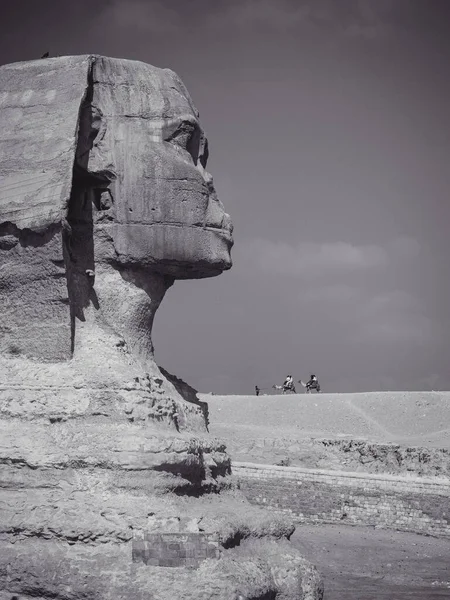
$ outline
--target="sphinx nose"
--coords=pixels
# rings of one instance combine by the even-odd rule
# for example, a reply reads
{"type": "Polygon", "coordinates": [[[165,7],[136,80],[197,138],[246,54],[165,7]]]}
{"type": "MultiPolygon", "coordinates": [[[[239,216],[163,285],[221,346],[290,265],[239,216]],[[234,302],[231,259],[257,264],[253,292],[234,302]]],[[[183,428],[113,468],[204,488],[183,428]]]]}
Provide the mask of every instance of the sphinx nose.
{"type": "Polygon", "coordinates": [[[231,220],[230,215],[225,212],[222,204],[215,195],[212,197],[210,197],[207,212],[205,216],[205,225],[210,227],[214,227],[226,231],[231,235],[233,231],[233,226],[231,220]]]}

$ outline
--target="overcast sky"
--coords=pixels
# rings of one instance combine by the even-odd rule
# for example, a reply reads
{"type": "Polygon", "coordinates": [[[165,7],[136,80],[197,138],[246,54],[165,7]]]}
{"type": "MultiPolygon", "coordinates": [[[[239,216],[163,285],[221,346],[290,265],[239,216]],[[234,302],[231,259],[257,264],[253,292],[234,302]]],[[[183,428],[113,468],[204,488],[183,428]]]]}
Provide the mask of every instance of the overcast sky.
{"type": "Polygon", "coordinates": [[[234,222],[233,270],[214,279],[174,283],[155,318],[154,337],[157,362],[201,391],[220,393],[252,393],[256,384],[267,389],[291,373],[296,380],[315,371],[325,391],[450,389],[450,1],[446,0],[81,0],[15,0],[2,10],[0,25],[0,63],[39,58],[46,50],[55,55],[95,53],[140,60],[175,70],[186,84],[198,108],[210,142],[209,171],[213,174],[218,194],[234,222]]]}

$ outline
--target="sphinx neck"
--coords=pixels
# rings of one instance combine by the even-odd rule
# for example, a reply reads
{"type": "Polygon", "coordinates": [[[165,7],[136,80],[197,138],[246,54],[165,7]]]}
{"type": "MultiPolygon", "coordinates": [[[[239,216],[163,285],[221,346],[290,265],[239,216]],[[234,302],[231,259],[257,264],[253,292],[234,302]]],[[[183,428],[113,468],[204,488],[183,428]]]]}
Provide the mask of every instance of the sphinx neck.
{"type": "Polygon", "coordinates": [[[136,269],[118,269],[106,264],[96,265],[96,271],[82,272],[72,277],[74,289],[71,295],[73,320],[73,356],[76,361],[81,356],[95,363],[112,360],[111,352],[114,352],[114,363],[117,358],[117,351],[123,355],[124,360],[131,360],[145,370],[154,362],[154,352],[152,340],[152,327],[155,314],[167,290],[173,284],[173,279],[153,272],[136,269]]]}

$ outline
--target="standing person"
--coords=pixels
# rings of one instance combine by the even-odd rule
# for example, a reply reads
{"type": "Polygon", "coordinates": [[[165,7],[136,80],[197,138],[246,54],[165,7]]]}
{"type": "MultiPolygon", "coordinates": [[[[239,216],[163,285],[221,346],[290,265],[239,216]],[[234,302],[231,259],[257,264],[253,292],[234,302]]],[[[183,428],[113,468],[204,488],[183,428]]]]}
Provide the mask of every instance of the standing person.
{"type": "Polygon", "coordinates": [[[255,392],[256,396],[259,396],[260,390],[260,389],[256,384],[255,387],[255,392]]]}

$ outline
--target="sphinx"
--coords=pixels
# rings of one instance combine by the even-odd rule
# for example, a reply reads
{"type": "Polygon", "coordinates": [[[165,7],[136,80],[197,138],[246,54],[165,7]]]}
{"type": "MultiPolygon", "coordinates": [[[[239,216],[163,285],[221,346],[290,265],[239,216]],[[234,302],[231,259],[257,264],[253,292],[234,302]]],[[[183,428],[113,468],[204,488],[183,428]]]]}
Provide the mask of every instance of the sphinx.
{"type": "Polygon", "coordinates": [[[0,598],[184,598],[320,598],[322,587],[317,571],[289,545],[292,523],[246,504],[235,484],[225,446],[207,435],[207,404],[198,400],[195,390],[155,364],[151,333],[156,310],[175,280],[214,277],[231,267],[232,224],[217,195],[207,169],[208,142],[199,122],[199,115],[183,83],[173,71],[133,61],[90,55],[15,63],[0,68],[0,352],[0,598]],[[169,533],[217,536],[217,548],[194,569],[153,562],[149,554],[136,561],[145,535],[169,533]]]}
{"type": "MultiPolygon", "coordinates": [[[[3,67],[0,121],[4,134],[1,149],[0,220],[2,273],[1,278],[0,357],[13,357],[40,365],[38,369],[24,365],[19,376],[22,383],[25,374],[51,385],[70,385],[71,377],[83,378],[86,387],[122,387],[137,377],[147,374],[178,402],[178,426],[186,427],[187,410],[193,418],[200,411],[183,403],[178,392],[154,365],[151,330],[156,308],[175,279],[209,277],[231,267],[232,225],[216,195],[210,174],[205,169],[209,149],[190,96],[174,72],[135,62],[86,56],[25,63],[3,67]],[[61,365],[58,371],[41,366],[49,362],[61,365]]],[[[205,421],[200,413],[197,428],[205,421]]]]}

